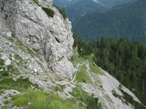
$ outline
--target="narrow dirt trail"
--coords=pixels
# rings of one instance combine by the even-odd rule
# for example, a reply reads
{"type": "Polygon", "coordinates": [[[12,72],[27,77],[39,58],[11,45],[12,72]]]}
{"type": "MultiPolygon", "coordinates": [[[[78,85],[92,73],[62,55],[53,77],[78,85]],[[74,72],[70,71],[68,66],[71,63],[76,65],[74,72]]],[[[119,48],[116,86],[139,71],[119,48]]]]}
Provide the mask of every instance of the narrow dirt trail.
{"type": "MultiPolygon", "coordinates": [[[[96,87],[96,85],[94,79],[92,76],[89,62],[86,60],[86,61],[82,63],[78,63],[76,66],[76,71],[80,71],[81,68],[83,68],[81,67],[85,65],[86,67],[86,71],[85,74],[87,71],[89,78],[91,78],[91,80],[96,87]]],[[[77,73],[75,73],[71,81],[71,82],[75,82],[76,76],[77,73]]]]}

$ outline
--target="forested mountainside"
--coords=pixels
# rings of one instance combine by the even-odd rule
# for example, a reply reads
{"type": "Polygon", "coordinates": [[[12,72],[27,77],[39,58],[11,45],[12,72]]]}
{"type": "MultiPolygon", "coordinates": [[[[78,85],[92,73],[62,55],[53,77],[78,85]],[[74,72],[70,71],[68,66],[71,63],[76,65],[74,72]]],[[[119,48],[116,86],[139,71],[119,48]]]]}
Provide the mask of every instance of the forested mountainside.
{"type": "MultiPolygon", "coordinates": [[[[127,41],[123,39],[115,40],[117,39],[107,39],[101,38],[103,39],[92,42],[88,43],[82,40],[78,35],[74,35],[76,42],[75,40],[75,45],[78,45],[78,52],[83,56],[88,55],[92,53],[94,54],[94,62],[99,66],[107,71],[112,75],[118,79],[119,81],[130,89],[139,97],[142,102],[146,105],[146,61],[146,44],[139,43],[137,42],[127,41]]],[[[143,109],[138,107],[135,109],[143,109]]],[[[128,97],[129,101],[131,98],[128,97]]]]}
{"type": "Polygon", "coordinates": [[[108,37],[120,38],[124,38],[129,40],[133,40],[143,42],[145,43],[146,41],[146,1],[144,0],[138,0],[137,2],[130,4],[123,5],[115,7],[107,11],[101,12],[96,12],[91,14],[85,15],[87,16],[82,17],[77,20],[73,22],[73,30],[74,32],[79,34],[81,37],[87,41],[92,40],[103,37],[110,38],[108,37]]]}

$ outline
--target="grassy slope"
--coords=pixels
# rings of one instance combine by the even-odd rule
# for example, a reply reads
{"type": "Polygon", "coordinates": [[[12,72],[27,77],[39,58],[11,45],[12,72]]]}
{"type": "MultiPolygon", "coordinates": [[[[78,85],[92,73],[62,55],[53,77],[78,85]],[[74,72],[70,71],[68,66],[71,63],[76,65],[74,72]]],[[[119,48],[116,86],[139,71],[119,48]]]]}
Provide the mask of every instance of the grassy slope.
{"type": "Polygon", "coordinates": [[[47,93],[40,90],[27,90],[24,94],[18,95],[14,97],[13,96],[14,102],[14,104],[12,105],[17,106],[28,106],[28,109],[86,109],[82,107],[77,105],[73,102],[69,100],[64,100],[59,97],[56,95],[51,93],[47,93]]]}
{"type": "MultiPolygon", "coordinates": [[[[93,56],[92,55],[88,55],[83,57],[79,56],[79,55],[74,49],[74,54],[70,61],[73,63],[74,67],[77,67],[80,63],[81,66],[80,65],[80,69],[76,72],[78,76],[79,75],[81,75],[77,73],[80,73],[84,75],[85,78],[83,79],[87,78],[87,76],[86,78],[84,73],[88,71],[85,71],[85,69],[87,69],[85,65],[85,64],[82,63],[86,63],[85,62],[89,63],[90,71],[90,72],[100,74],[102,75],[102,72],[98,66],[96,66],[93,60],[93,56]],[[82,66],[81,64],[83,64],[82,66]]],[[[81,82],[80,79],[79,82],[81,82]]]]}

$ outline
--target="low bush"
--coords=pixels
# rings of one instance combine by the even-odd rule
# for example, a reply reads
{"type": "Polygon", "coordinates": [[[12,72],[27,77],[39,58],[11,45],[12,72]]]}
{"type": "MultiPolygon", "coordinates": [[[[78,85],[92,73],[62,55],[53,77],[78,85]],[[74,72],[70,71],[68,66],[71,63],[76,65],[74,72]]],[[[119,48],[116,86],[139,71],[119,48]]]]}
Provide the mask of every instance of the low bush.
{"type": "Polygon", "coordinates": [[[66,19],[67,17],[65,9],[63,8],[64,9],[59,9],[60,14],[62,14],[63,18],[66,19]]]}
{"type": "Polygon", "coordinates": [[[44,7],[42,7],[42,8],[48,16],[49,17],[54,17],[54,11],[52,9],[44,7]]]}

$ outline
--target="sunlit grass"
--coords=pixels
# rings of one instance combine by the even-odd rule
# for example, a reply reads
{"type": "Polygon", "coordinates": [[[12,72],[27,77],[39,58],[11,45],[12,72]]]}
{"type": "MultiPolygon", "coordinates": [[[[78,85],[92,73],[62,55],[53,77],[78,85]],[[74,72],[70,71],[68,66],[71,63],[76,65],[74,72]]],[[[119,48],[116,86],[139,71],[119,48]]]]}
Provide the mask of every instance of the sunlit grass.
{"type": "MultiPolygon", "coordinates": [[[[75,67],[76,67],[77,64],[82,64],[82,63],[87,61],[88,63],[89,61],[89,66],[92,73],[103,74],[100,68],[94,63],[93,59],[93,55],[87,55],[83,57],[81,56],[74,50],[74,52],[73,50],[74,54],[71,59],[70,61],[72,62],[75,67]]],[[[80,69],[82,70],[80,72],[84,71],[83,70],[83,68],[87,69],[84,67],[80,69]]]]}
{"type": "Polygon", "coordinates": [[[33,84],[30,82],[29,82],[28,78],[25,78],[21,77],[15,81],[14,82],[13,78],[9,77],[4,77],[0,79],[0,88],[2,91],[8,89],[14,89],[20,91],[24,91],[28,89],[32,86],[33,86],[37,88],[37,86],[33,84]]]}
{"type": "Polygon", "coordinates": [[[21,106],[28,106],[28,109],[84,109],[86,108],[77,105],[73,102],[69,100],[64,100],[57,96],[57,95],[50,93],[44,92],[40,90],[28,90],[24,93],[13,97],[14,101],[13,105],[16,106],[20,107],[21,106]]]}
{"type": "Polygon", "coordinates": [[[78,72],[76,72],[76,80],[79,82],[85,82],[83,83],[89,82],[90,84],[91,80],[88,74],[87,69],[85,65],[83,65],[82,67],[81,65],[81,69],[80,67],[78,72]]]}

